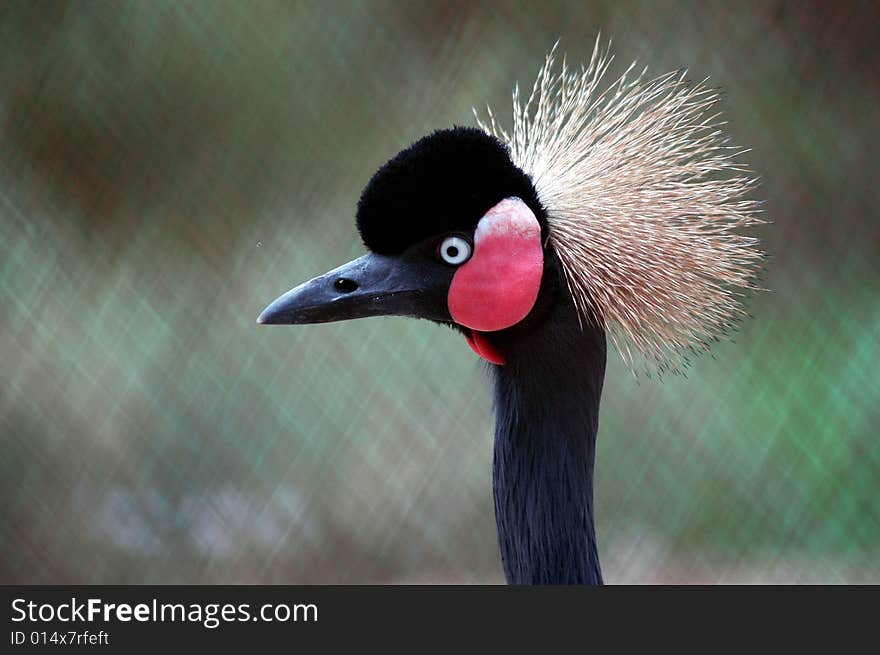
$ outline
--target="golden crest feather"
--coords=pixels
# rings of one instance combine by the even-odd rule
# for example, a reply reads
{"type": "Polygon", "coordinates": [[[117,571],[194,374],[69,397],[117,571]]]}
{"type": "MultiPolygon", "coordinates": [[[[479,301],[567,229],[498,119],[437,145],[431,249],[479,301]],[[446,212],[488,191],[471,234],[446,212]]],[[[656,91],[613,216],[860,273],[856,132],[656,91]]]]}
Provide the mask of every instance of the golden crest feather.
{"type": "Polygon", "coordinates": [[[745,314],[742,302],[745,292],[754,288],[762,256],[757,239],[740,231],[761,223],[759,202],[749,198],[758,181],[738,159],[746,151],[731,145],[716,111],[720,93],[703,82],[689,82],[681,71],[646,79],[646,69],[633,76],[635,63],[610,85],[602,82],[613,60],[609,47],[602,49],[597,39],[589,65],[573,73],[563,60],[557,71],[553,46],[525,103],[521,103],[518,86],[513,95],[513,127],[510,133],[501,128],[489,108],[487,123],[476,116],[482,129],[507,143],[513,163],[529,175],[548,214],[550,240],[560,258],[568,286],[583,321],[599,321],[629,366],[638,352],[661,371],[678,368],[690,352],[705,350],[745,314]]]}

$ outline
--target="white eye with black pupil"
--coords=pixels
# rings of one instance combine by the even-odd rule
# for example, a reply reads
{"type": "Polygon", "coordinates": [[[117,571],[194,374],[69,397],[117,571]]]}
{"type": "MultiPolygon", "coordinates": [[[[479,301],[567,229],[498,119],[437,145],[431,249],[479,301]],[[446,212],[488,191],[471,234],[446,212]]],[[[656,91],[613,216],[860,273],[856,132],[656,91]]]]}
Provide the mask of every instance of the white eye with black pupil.
{"type": "Polygon", "coordinates": [[[470,258],[472,251],[472,246],[465,238],[458,236],[449,236],[444,239],[440,245],[439,252],[440,256],[444,262],[454,265],[458,265],[464,263],[470,258]]]}

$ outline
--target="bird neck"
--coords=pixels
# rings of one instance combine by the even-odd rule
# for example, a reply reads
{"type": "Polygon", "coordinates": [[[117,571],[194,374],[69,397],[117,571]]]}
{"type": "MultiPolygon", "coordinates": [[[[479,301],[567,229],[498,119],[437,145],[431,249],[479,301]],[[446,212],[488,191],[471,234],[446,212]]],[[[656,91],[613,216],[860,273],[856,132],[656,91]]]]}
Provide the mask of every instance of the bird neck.
{"type": "Polygon", "coordinates": [[[494,367],[496,420],[493,469],[493,485],[496,519],[502,560],[507,581],[512,584],[602,584],[594,526],[593,473],[599,406],[606,360],[605,334],[597,327],[580,326],[573,306],[559,302],[542,327],[518,338],[506,365],[494,367]]]}

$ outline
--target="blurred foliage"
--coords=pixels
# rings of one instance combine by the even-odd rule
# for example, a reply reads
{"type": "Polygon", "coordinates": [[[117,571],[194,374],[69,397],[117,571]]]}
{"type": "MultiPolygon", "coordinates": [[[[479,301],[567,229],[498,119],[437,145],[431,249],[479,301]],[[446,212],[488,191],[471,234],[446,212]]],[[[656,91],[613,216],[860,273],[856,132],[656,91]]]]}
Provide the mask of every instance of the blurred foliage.
{"type": "Polygon", "coordinates": [[[877,3],[693,2],[7,2],[0,5],[0,390],[0,580],[6,583],[500,581],[491,498],[491,414],[486,376],[459,336],[436,325],[390,318],[306,328],[257,328],[253,318],[278,293],[361,252],[352,221],[358,193],[378,164],[432,128],[472,122],[470,107],[488,102],[505,117],[513,83],[528,84],[557,37],[572,62],[587,58],[597,33],[612,37],[619,65],[636,58],[656,73],[684,67],[726,89],[725,110],[735,142],[748,145],[767,200],[768,293],[759,294],[737,340],[696,363],[686,378],[636,382],[611,353],[601,418],[596,491],[600,548],[607,581],[749,581],[880,582],[880,456],[877,364],[880,359],[880,236],[877,147],[880,70],[877,3]]]}

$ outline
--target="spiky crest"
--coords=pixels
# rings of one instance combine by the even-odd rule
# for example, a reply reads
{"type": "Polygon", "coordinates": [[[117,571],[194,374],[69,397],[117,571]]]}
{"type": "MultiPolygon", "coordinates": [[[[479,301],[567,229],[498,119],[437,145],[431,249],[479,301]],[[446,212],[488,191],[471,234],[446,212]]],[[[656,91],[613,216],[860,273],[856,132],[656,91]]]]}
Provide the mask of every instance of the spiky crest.
{"type": "Polygon", "coordinates": [[[513,128],[510,134],[499,126],[490,108],[487,123],[476,117],[482,129],[507,143],[513,163],[529,175],[548,214],[549,237],[562,263],[568,287],[583,321],[596,320],[604,328],[625,361],[633,367],[635,350],[661,370],[677,370],[691,352],[705,350],[744,315],[743,294],[753,288],[762,255],[756,239],[739,231],[761,223],[759,202],[748,198],[758,181],[738,159],[746,150],[731,146],[715,108],[720,98],[717,89],[685,80],[685,72],[673,72],[646,80],[646,69],[633,76],[635,62],[610,86],[602,83],[614,58],[597,37],[589,65],[573,73],[563,60],[557,71],[554,46],[540,71],[526,103],[521,103],[518,85],[513,94],[513,128]]]}

